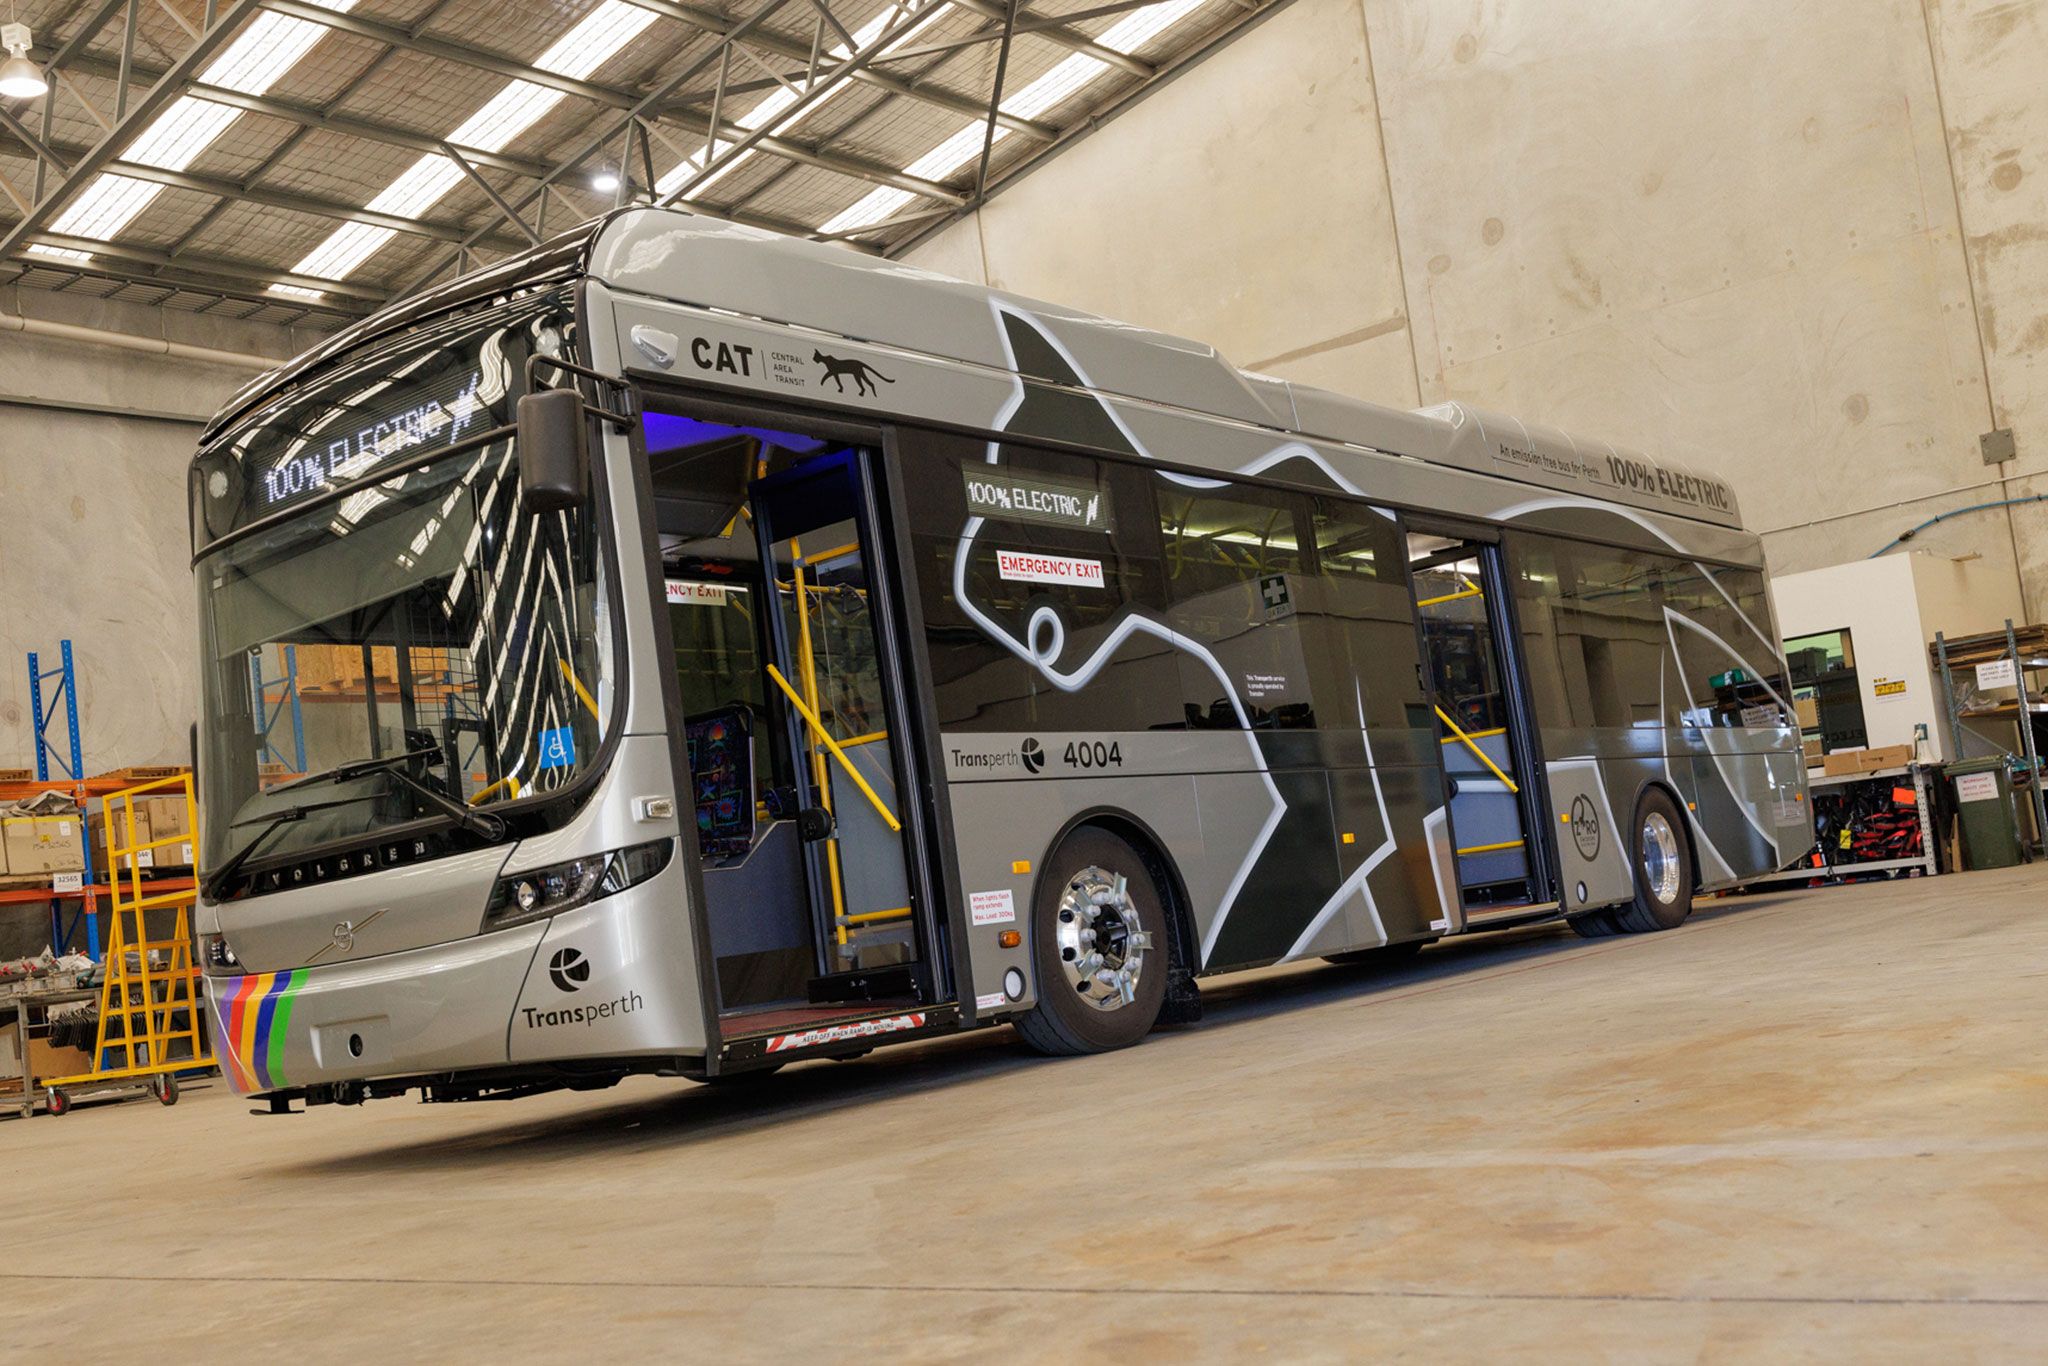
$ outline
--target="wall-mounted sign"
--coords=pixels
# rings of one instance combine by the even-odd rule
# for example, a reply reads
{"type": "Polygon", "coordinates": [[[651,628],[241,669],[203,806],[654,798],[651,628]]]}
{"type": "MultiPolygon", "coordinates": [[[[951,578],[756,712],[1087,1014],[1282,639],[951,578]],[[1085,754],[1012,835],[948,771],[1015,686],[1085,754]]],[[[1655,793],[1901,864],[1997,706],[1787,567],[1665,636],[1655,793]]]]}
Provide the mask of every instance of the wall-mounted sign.
{"type": "Polygon", "coordinates": [[[1905,697],[1907,686],[1906,680],[1876,676],[1872,681],[1874,699],[1879,701],[1894,700],[1905,697]]]}

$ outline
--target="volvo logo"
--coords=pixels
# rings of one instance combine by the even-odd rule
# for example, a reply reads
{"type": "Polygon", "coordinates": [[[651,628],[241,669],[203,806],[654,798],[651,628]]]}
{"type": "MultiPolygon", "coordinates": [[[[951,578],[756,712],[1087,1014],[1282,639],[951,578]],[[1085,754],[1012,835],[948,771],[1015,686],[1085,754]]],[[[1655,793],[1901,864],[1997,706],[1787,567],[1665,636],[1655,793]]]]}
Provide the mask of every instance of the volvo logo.
{"type": "Polygon", "coordinates": [[[1035,775],[1042,771],[1045,761],[1044,753],[1038,741],[1034,738],[1026,738],[1022,743],[1020,750],[1021,762],[1028,772],[1035,775]]]}
{"type": "Polygon", "coordinates": [[[573,947],[566,947],[557,951],[550,960],[549,969],[550,978],[557,989],[566,993],[577,991],[590,978],[591,972],[590,964],[581,951],[573,947]]]}
{"type": "Polygon", "coordinates": [[[1594,860],[1599,853],[1601,842],[1601,830],[1599,818],[1589,797],[1583,794],[1575,798],[1570,811],[1570,823],[1574,842],[1581,857],[1588,861],[1594,860]]]}

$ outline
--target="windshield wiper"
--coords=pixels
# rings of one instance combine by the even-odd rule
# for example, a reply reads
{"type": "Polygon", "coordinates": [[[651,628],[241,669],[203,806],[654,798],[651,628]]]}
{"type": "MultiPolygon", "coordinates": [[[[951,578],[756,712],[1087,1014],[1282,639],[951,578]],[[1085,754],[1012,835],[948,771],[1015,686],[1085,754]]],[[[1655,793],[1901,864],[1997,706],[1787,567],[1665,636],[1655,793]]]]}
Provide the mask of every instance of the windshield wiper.
{"type": "Polygon", "coordinates": [[[222,865],[209,876],[202,885],[202,891],[208,900],[215,900],[219,891],[241,868],[270,835],[287,824],[303,820],[309,815],[327,809],[356,804],[367,799],[373,794],[363,793],[328,801],[296,805],[265,815],[231,823],[231,828],[262,822],[264,828],[248,840],[222,865]]]}
{"type": "Polygon", "coordinates": [[[341,783],[377,773],[395,779],[459,825],[494,844],[505,839],[507,827],[502,818],[464,805],[420,780],[402,767],[409,762],[437,757],[442,753],[438,746],[426,745],[387,756],[347,762],[270,789],[273,793],[321,782],[341,783]]]}
{"type": "Polygon", "coordinates": [[[396,780],[423,798],[432,806],[449,816],[460,826],[479,835],[491,843],[503,841],[508,827],[503,818],[464,805],[400,768],[385,766],[376,771],[396,780]]]}
{"type": "Polygon", "coordinates": [[[441,753],[439,747],[430,745],[375,758],[352,761],[294,779],[289,782],[273,786],[268,791],[275,794],[323,782],[345,782],[392,766],[437,756],[441,753]]]}

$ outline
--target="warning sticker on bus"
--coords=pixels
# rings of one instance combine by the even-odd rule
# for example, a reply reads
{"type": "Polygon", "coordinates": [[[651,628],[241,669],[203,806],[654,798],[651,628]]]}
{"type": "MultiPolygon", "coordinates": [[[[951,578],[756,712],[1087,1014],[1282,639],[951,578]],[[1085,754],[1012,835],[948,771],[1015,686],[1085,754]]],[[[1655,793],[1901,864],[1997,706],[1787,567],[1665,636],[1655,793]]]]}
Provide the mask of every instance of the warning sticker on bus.
{"type": "Polygon", "coordinates": [[[1099,588],[1104,586],[1103,566],[1099,560],[999,550],[997,556],[998,575],[1005,580],[1023,582],[1061,584],[1099,588]]]}
{"type": "Polygon", "coordinates": [[[1008,889],[970,892],[970,911],[972,923],[976,926],[1003,923],[1013,923],[1016,917],[1013,892],[1008,889]]]}

